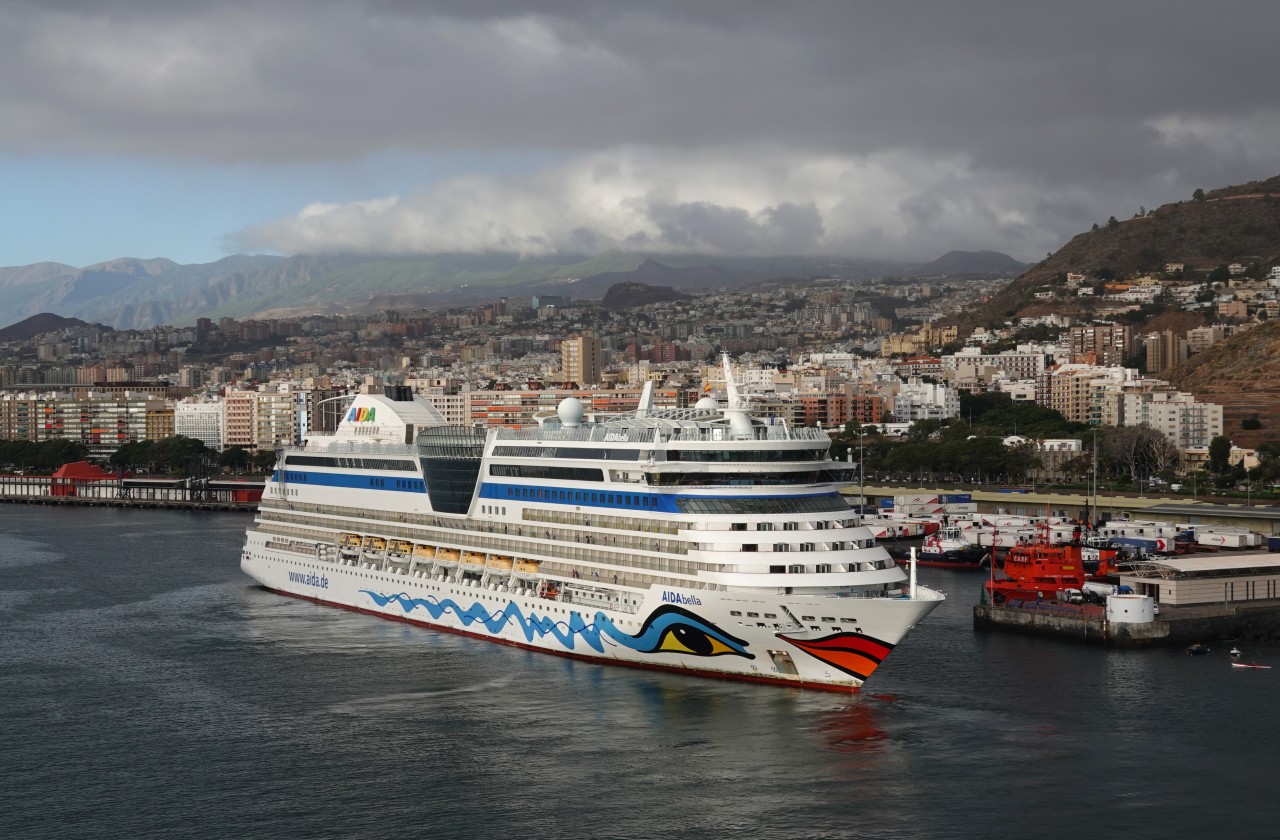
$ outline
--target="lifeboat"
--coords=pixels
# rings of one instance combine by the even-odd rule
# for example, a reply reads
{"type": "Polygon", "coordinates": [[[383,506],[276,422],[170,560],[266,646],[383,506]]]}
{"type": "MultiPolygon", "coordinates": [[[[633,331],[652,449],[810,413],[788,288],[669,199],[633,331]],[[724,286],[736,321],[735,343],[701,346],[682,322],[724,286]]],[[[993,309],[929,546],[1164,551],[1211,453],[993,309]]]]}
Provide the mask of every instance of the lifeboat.
{"type": "Polygon", "coordinates": [[[371,536],[365,538],[364,547],[366,551],[375,552],[384,552],[387,547],[387,542],[385,538],[371,536]]]}
{"type": "Polygon", "coordinates": [[[393,556],[406,557],[411,553],[413,548],[412,543],[404,540],[391,540],[389,551],[393,556]]]}
{"type": "Polygon", "coordinates": [[[485,555],[482,553],[469,551],[465,551],[461,553],[460,561],[461,565],[471,567],[479,568],[485,566],[485,555]]]}
{"type": "Polygon", "coordinates": [[[440,548],[436,560],[437,564],[445,568],[453,568],[457,566],[459,561],[460,553],[457,549],[444,548],[440,548]]]}
{"type": "Polygon", "coordinates": [[[514,562],[512,558],[508,556],[498,555],[491,555],[488,562],[487,567],[488,571],[494,575],[508,575],[512,570],[514,562]]]}
{"type": "Polygon", "coordinates": [[[415,559],[420,560],[430,560],[434,559],[436,550],[434,546],[423,544],[418,544],[414,546],[412,554],[415,559]]]}
{"type": "Polygon", "coordinates": [[[520,559],[514,561],[514,573],[518,575],[526,575],[530,576],[539,574],[540,561],[520,559]]]}
{"type": "Polygon", "coordinates": [[[339,539],[339,546],[345,548],[359,548],[362,543],[362,538],[359,534],[353,533],[341,533],[339,539]]]}

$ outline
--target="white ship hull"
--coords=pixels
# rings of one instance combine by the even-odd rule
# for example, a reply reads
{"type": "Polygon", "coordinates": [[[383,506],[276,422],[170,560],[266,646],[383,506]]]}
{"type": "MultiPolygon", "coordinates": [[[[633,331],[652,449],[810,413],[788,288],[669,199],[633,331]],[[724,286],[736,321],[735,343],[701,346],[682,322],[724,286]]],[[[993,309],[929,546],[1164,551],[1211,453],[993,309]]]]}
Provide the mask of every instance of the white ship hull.
{"type": "Polygon", "coordinates": [[[785,617],[817,608],[801,599],[750,597],[743,593],[671,588],[653,589],[643,596],[634,612],[619,610],[606,599],[628,597],[630,593],[601,594],[598,604],[571,602],[501,589],[501,585],[469,586],[432,576],[383,571],[365,564],[323,561],[298,552],[269,549],[267,536],[252,532],[242,555],[242,570],[267,590],[429,628],[581,659],[713,676],[845,691],[859,687],[910,629],[936,606],[942,596],[920,587],[915,601],[906,597],[842,598],[825,602],[821,608],[836,615],[812,616],[819,624],[798,624],[785,617]]]}

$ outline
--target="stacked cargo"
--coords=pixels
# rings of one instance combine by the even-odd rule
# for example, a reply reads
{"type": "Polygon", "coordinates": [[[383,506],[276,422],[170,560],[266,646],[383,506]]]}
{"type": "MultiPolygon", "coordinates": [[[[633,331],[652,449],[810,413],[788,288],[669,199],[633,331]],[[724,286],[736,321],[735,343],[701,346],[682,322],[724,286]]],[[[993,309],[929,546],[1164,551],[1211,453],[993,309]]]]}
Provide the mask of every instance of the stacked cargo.
{"type": "Polygon", "coordinates": [[[1240,527],[1224,526],[1215,526],[1208,528],[1199,528],[1195,530],[1196,543],[1201,546],[1212,548],[1245,548],[1258,547],[1262,545],[1262,535],[1252,532],[1240,527]]]}
{"type": "MultiPolygon", "coordinates": [[[[970,494],[964,493],[941,494],[935,493],[900,494],[893,498],[892,505],[895,515],[911,517],[926,516],[949,516],[976,514],[977,508],[970,494]]],[[[890,501],[885,499],[882,505],[890,501]]]]}

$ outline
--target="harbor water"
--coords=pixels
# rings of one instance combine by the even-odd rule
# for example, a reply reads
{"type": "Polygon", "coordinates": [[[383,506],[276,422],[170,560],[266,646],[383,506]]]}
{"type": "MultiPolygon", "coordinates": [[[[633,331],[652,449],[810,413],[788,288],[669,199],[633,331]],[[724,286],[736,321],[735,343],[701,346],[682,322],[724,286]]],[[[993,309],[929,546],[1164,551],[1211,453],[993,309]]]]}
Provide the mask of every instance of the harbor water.
{"type": "Polygon", "coordinates": [[[1244,658],[1279,666],[1273,671],[1232,669],[1223,643],[1206,656],[1188,657],[1180,649],[1102,650],[1055,640],[973,630],[971,615],[982,577],[968,572],[921,570],[922,581],[946,591],[951,598],[905,641],[859,695],[812,692],[581,663],[310,604],[256,589],[237,567],[245,514],[0,506],[0,829],[6,838],[467,838],[471,837],[570,838],[941,838],[1269,836],[1280,736],[1272,720],[1280,689],[1280,646],[1249,645],[1244,658]]]}

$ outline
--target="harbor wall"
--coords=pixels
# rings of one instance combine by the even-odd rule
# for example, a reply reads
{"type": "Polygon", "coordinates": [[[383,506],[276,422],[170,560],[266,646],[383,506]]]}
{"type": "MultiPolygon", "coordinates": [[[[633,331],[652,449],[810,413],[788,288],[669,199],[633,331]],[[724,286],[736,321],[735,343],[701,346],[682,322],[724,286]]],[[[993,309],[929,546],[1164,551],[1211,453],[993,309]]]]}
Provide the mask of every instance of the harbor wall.
{"type": "Polygon", "coordinates": [[[1080,643],[1123,648],[1136,648],[1166,645],[1182,645],[1218,639],[1234,639],[1252,641],[1280,641],[1280,601],[1263,604],[1252,604],[1246,607],[1218,605],[1187,610],[1184,614],[1158,618],[1153,622],[1137,624],[1107,622],[1104,615],[1073,615],[1065,611],[1042,610],[1033,607],[1013,608],[983,604],[975,605],[973,615],[975,628],[1011,631],[1059,638],[1080,643]]]}

